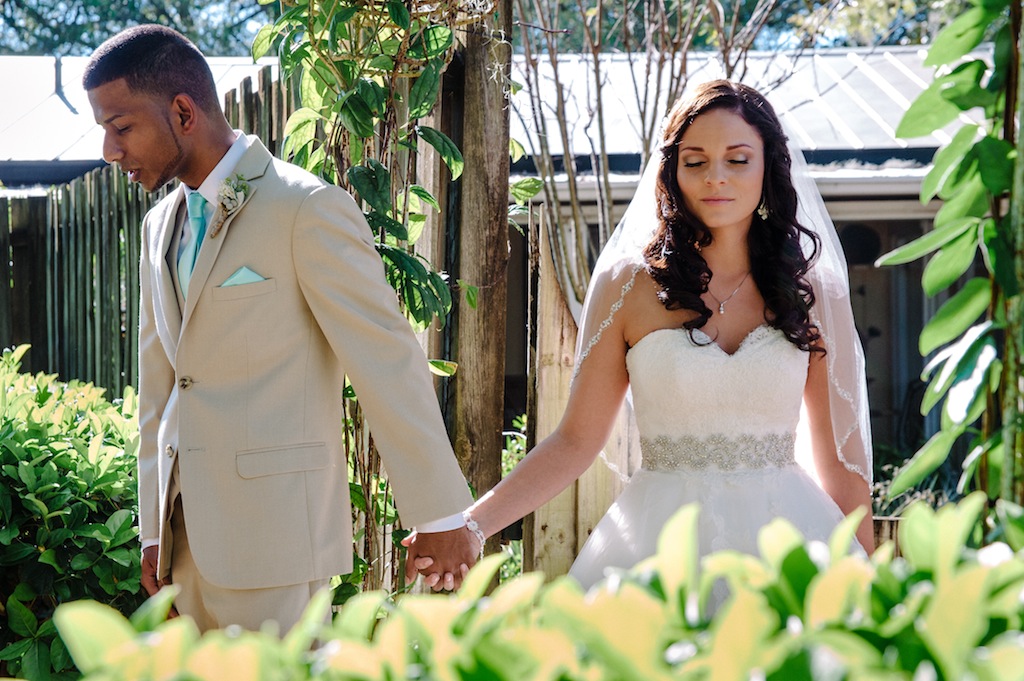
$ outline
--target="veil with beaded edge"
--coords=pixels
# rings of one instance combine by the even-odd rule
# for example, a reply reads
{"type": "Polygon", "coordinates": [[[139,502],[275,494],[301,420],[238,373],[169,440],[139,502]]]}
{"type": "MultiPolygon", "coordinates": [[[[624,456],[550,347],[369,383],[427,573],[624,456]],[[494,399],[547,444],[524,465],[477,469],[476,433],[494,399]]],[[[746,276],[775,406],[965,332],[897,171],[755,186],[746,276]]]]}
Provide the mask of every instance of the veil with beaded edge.
{"type": "MultiPolygon", "coordinates": [[[[820,237],[819,252],[806,277],[815,292],[816,301],[810,312],[811,320],[818,328],[826,348],[831,417],[837,455],[847,469],[856,473],[871,486],[873,467],[864,355],[853,317],[846,261],[838,235],[802,154],[789,137],[789,150],[792,160],[792,181],[798,197],[797,220],[820,237]]],[[[660,149],[652,154],[631,202],[596,262],[580,316],[576,348],[574,377],[621,305],[624,296],[632,285],[633,274],[644,265],[642,252],[653,236],[657,224],[656,183],[661,158],[660,149]]],[[[603,462],[624,482],[632,471],[630,463],[636,460],[639,443],[635,427],[631,427],[629,451],[601,452],[603,462]]],[[[797,460],[813,477],[817,478],[811,458],[809,438],[802,409],[797,438],[797,460]]],[[[811,249],[810,239],[804,239],[805,252],[811,249]]],[[[630,409],[633,400],[626,398],[630,409]]]]}

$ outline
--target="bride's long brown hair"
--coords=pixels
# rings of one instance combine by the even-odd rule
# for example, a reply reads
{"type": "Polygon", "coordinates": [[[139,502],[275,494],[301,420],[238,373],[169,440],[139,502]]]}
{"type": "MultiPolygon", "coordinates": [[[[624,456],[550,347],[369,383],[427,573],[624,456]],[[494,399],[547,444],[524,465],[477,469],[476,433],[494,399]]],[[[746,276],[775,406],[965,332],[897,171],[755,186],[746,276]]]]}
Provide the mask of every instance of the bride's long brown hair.
{"type": "Polygon", "coordinates": [[[754,214],[748,240],[752,279],[765,299],[765,322],[782,331],[790,342],[805,351],[822,350],[816,343],[821,336],[808,316],[815,299],[814,293],[805,276],[818,251],[820,243],[817,235],[797,222],[797,195],[791,179],[791,159],[782,127],[772,107],[760,93],[746,85],[717,79],[701,85],[690,99],[678,102],[669,114],[663,140],[662,157],[657,182],[658,223],[654,236],[644,251],[646,267],[659,288],[659,298],[668,310],[688,309],[698,313],[683,326],[690,330],[703,327],[712,313],[701,298],[711,279],[711,272],[699,249],[712,241],[711,232],[687,207],[677,181],[678,145],[685,132],[696,118],[710,110],[726,110],[737,114],[757,131],[763,141],[765,170],[762,192],[763,205],[769,210],[767,219],[754,214]],[[801,246],[802,237],[813,243],[811,258],[806,257],[801,246]]]}

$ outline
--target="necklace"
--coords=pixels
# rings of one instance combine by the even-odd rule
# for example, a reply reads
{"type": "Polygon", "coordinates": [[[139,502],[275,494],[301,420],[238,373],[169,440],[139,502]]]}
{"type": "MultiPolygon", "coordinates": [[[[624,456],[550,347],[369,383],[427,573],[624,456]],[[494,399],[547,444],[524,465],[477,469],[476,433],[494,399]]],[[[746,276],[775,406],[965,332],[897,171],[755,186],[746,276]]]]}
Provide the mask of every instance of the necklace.
{"type": "Polygon", "coordinates": [[[750,272],[749,269],[741,281],[729,296],[722,300],[720,300],[711,292],[710,288],[706,289],[708,293],[718,305],[718,310],[719,314],[725,314],[725,305],[730,299],[736,295],[749,276],[750,272]]]}

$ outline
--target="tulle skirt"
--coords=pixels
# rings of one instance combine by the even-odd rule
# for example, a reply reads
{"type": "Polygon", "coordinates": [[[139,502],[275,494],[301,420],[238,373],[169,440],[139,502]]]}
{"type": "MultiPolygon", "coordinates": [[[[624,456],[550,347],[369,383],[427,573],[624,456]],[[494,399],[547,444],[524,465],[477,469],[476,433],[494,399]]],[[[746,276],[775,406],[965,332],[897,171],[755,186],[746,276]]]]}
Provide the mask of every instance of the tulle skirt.
{"type": "MultiPolygon", "coordinates": [[[[699,504],[698,539],[700,555],[730,549],[753,555],[759,555],[757,540],[759,530],[775,518],[786,518],[809,540],[827,541],[844,514],[827,493],[798,465],[730,471],[712,470],[654,471],[642,469],[635,473],[622,493],[596,527],[568,573],[586,589],[601,580],[609,568],[630,568],[656,552],[659,535],[669,519],[682,507],[695,502],[699,504]]],[[[853,551],[863,551],[855,541],[853,551]]]]}

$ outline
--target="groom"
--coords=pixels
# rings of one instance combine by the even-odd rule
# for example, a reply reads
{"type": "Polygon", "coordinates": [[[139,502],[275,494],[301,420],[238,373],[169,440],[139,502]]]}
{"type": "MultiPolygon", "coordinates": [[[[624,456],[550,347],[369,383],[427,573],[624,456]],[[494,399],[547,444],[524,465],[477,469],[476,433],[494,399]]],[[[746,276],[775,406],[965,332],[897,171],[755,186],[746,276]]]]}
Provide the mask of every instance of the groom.
{"type": "Polygon", "coordinates": [[[343,378],[350,377],[383,457],[403,522],[417,529],[405,570],[411,580],[417,556],[445,557],[429,571],[446,575],[434,588],[457,588],[478,547],[459,513],[472,501],[446,435],[424,356],[399,308],[362,213],[348,193],[272,156],[258,139],[232,130],[219,107],[214,82],[205,58],[188,39],[166,27],[147,25],[128,29],[98,47],[82,76],[95,117],[104,130],[103,156],[150,192],[177,178],[181,184],[147,214],[142,225],[139,339],[141,440],[138,477],[144,585],[150,594],[170,581],[182,587],[175,606],[205,630],[236,624],[252,630],[273,619],[284,632],[297,621],[312,595],[334,575],[351,571],[352,547],[348,474],[341,433],[343,378]]]}

